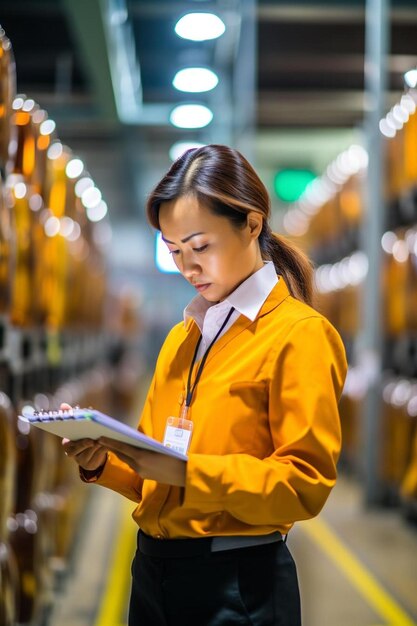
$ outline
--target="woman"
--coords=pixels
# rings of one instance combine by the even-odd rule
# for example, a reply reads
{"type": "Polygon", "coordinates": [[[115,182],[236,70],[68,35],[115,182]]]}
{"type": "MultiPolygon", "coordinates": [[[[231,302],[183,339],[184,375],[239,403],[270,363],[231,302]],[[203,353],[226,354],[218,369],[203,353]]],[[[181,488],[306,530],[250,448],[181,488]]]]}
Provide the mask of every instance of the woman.
{"type": "Polygon", "coordinates": [[[80,465],[81,478],[116,490],[138,504],[132,516],[139,525],[138,548],[132,567],[133,580],[129,616],[129,625],[216,626],[238,624],[297,626],[301,623],[296,569],[284,540],[293,523],[319,514],[336,480],[336,464],[340,448],[340,427],[337,407],[346,374],[346,358],[341,338],[329,322],[312,308],[312,268],[305,256],[281,237],[273,235],[269,225],[270,203],[267,191],[250,164],[240,153],[225,146],[210,145],[186,151],[173,165],[148,198],[147,213],[151,225],[160,230],[181,274],[200,292],[185,309],[184,319],[170,331],[160,353],[139,426],[141,431],[188,454],[188,462],[145,451],[107,439],[64,442],[66,452],[80,465]]]}

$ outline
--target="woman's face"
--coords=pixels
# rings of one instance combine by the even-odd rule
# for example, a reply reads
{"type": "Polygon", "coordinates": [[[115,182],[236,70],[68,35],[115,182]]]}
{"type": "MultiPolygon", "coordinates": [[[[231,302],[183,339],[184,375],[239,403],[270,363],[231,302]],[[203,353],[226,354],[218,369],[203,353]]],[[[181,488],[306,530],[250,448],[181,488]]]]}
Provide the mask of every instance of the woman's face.
{"type": "Polygon", "coordinates": [[[166,243],[180,272],[197,290],[209,302],[221,302],[244,280],[263,266],[258,240],[262,225],[262,216],[254,212],[249,213],[247,223],[243,229],[237,228],[226,218],[216,215],[194,197],[186,196],[173,201],[160,204],[159,221],[162,237],[166,243]]]}

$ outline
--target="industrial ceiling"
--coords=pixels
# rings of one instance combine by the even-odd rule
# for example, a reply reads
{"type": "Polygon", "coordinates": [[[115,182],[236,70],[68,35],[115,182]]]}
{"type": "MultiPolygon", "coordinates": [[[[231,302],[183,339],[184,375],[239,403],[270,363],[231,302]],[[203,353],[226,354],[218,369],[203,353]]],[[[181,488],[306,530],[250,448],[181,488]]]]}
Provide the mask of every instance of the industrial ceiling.
{"type": "MultiPolygon", "coordinates": [[[[364,2],[327,0],[293,3],[276,0],[260,0],[254,9],[256,20],[256,120],[260,128],[287,128],[291,126],[349,127],[361,121],[363,115],[364,59],[364,2]]],[[[109,118],[117,114],[113,96],[106,85],[111,47],[106,43],[99,12],[106,2],[75,0],[3,0],[0,10],[0,21],[13,42],[17,64],[19,90],[38,94],[47,103],[65,96],[67,105],[74,105],[68,114],[74,117],[95,113],[98,118],[109,118]]],[[[174,73],[182,64],[214,62],[219,42],[206,42],[199,44],[179,39],[173,31],[177,18],[190,10],[212,10],[225,17],[234,31],[230,41],[223,46],[223,55],[229,45],[225,68],[238,61],[233,55],[246,49],[245,33],[239,32],[241,20],[252,0],[220,0],[216,2],[131,0],[126,5],[129,25],[134,38],[144,103],[172,105],[181,98],[171,84],[174,73]]],[[[392,2],[390,55],[387,61],[390,92],[402,91],[404,71],[415,65],[417,56],[416,30],[417,26],[417,6],[413,0],[392,2]]],[[[124,3],[108,2],[116,7],[124,3]]]]}
{"type": "MultiPolygon", "coordinates": [[[[18,90],[36,99],[57,122],[61,139],[73,147],[85,159],[108,201],[112,220],[126,229],[129,220],[143,214],[143,196],[169,163],[168,146],[179,139],[228,142],[248,150],[268,185],[277,168],[297,164],[321,171],[329,160],[334,157],[360,134],[366,107],[364,91],[365,3],[358,0],[332,0],[293,2],[278,0],[183,0],[19,0],[1,0],[0,23],[12,41],[16,58],[18,90]],[[216,66],[223,86],[206,95],[194,95],[192,101],[208,101],[216,112],[211,131],[179,131],[168,123],[169,112],[176,103],[189,100],[189,95],[174,90],[171,79],[179,68],[197,63],[216,66]],[[214,11],[224,19],[228,29],[219,40],[199,44],[178,38],[173,31],[177,19],[189,11],[214,11]]],[[[397,100],[403,91],[403,73],[417,64],[417,8],[415,0],[391,2],[390,21],[390,52],[386,61],[388,76],[387,109],[397,100]]]]}

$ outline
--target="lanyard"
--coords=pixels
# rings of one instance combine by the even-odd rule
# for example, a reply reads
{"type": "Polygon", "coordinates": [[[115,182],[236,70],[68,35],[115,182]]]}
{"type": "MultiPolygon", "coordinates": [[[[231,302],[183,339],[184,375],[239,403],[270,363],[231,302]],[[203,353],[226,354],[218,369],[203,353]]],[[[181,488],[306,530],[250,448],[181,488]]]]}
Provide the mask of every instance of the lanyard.
{"type": "Polygon", "coordinates": [[[191,380],[194,367],[199,347],[202,339],[202,334],[199,338],[194,352],[188,376],[186,394],[185,405],[183,413],[186,413],[191,403],[195,389],[200,379],[205,364],[210,351],[212,347],[226,326],[231,316],[235,309],[231,307],[224,321],[202,357],[200,365],[199,365],[193,385],[191,385],[191,380]]]}

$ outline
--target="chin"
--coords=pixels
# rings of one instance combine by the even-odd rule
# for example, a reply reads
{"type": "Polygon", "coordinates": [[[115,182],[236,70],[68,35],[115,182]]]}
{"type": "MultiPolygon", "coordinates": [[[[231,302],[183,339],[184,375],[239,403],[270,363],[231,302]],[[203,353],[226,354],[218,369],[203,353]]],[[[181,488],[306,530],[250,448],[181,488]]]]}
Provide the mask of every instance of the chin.
{"type": "Polygon", "coordinates": [[[202,294],[200,294],[207,302],[216,303],[218,303],[220,300],[214,296],[210,296],[202,294]]]}
{"type": "Polygon", "coordinates": [[[224,301],[232,291],[227,291],[226,293],[214,294],[215,295],[209,294],[200,294],[209,302],[214,303],[218,303],[224,301]]]}

